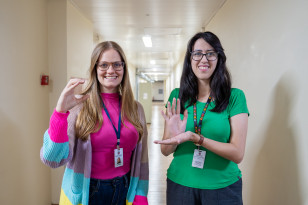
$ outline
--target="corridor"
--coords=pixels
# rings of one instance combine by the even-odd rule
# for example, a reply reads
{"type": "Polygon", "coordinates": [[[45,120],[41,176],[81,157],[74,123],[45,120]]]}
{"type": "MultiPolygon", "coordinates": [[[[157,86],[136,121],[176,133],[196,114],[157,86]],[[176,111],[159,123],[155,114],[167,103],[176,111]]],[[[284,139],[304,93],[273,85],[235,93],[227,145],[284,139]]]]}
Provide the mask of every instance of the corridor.
{"type": "MultiPolygon", "coordinates": [[[[0,146],[0,204],[9,205],[50,205],[59,203],[64,167],[52,169],[41,162],[40,153],[44,139],[44,134],[49,125],[50,117],[56,107],[58,99],[69,79],[75,77],[87,79],[93,48],[99,43],[105,41],[116,41],[122,48],[126,56],[131,88],[137,100],[144,99],[152,101],[154,95],[148,91],[139,96],[140,89],[152,90],[151,85],[160,82],[164,88],[154,92],[168,97],[173,89],[180,87],[184,62],[188,62],[187,47],[190,38],[198,32],[211,31],[219,37],[225,52],[226,64],[232,77],[232,87],[240,89],[245,93],[246,101],[250,113],[248,126],[244,160],[239,164],[243,180],[243,204],[254,205],[308,205],[308,139],[307,134],[308,116],[308,63],[305,59],[308,54],[308,1],[300,0],[273,0],[269,1],[193,0],[185,1],[163,0],[116,0],[37,0],[17,1],[1,0],[0,5],[0,59],[1,63],[0,74],[0,131],[2,136],[0,146]]],[[[166,205],[166,173],[173,156],[166,157],[161,154],[159,145],[153,143],[154,139],[162,139],[164,119],[159,112],[165,108],[163,103],[153,102],[153,106],[146,103],[148,113],[152,113],[148,127],[148,144],[150,173],[148,199],[150,205],[166,205]]]]}
{"type": "Polygon", "coordinates": [[[162,138],[164,127],[164,121],[161,115],[160,111],[165,109],[163,103],[157,102],[153,102],[152,109],[152,123],[148,125],[148,137],[149,159],[149,190],[148,197],[149,205],[166,205],[166,172],[172,159],[172,154],[167,157],[161,154],[160,145],[154,144],[153,141],[162,138]]]}

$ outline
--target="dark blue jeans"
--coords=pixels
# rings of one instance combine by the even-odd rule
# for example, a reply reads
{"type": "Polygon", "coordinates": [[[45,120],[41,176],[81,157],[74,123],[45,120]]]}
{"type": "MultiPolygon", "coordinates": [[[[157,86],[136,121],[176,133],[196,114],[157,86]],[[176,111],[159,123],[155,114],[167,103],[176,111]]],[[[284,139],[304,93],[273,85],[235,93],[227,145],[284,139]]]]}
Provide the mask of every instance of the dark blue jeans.
{"type": "Polygon", "coordinates": [[[90,180],[89,201],[89,205],[125,205],[129,184],[129,173],[121,177],[117,177],[113,179],[107,180],[93,179],[92,177],[90,180]]]}
{"type": "Polygon", "coordinates": [[[167,178],[167,205],[243,205],[242,198],[242,181],[241,177],[238,181],[224,188],[211,190],[206,189],[202,189],[192,188],[180,185],[174,182],[167,178]]]}

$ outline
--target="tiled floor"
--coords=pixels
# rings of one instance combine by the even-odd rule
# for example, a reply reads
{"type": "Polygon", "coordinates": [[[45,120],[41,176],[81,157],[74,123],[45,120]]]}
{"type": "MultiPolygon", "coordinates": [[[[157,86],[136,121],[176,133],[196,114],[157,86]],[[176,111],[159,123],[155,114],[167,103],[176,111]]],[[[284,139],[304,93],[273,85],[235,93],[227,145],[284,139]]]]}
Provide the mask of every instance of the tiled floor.
{"type": "Polygon", "coordinates": [[[148,137],[149,159],[149,191],[148,195],[149,205],[166,205],[166,171],[172,159],[172,154],[167,157],[161,154],[160,145],[154,144],[153,141],[162,138],[164,126],[164,120],[160,113],[161,110],[165,110],[163,103],[153,102],[152,113],[152,123],[148,125],[148,131],[149,135],[148,137]]]}

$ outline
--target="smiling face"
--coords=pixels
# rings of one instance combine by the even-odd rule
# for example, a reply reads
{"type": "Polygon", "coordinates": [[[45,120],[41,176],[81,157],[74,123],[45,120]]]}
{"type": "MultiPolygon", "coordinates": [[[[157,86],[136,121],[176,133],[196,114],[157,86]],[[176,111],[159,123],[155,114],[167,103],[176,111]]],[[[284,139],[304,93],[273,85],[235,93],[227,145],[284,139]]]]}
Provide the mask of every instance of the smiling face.
{"type": "Polygon", "coordinates": [[[119,86],[121,83],[123,78],[124,72],[124,65],[121,70],[115,70],[115,68],[111,65],[106,69],[108,70],[102,70],[99,65],[103,62],[112,63],[117,62],[121,62],[122,60],[120,54],[115,50],[111,48],[107,50],[103,53],[102,54],[97,62],[97,78],[100,83],[100,88],[102,93],[115,93],[119,91],[119,86]]]}
{"type": "MultiPolygon", "coordinates": [[[[217,59],[213,61],[208,61],[205,55],[203,55],[202,59],[196,61],[191,58],[191,63],[192,69],[197,78],[199,82],[208,83],[210,82],[211,77],[214,72],[216,68],[217,63],[217,59]]],[[[204,40],[205,39],[199,38],[195,43],[193,47],[192,52],[194,52],[198,51],[204,54],[207,53],[211,52],[215,52],[214,48],[204,40]]]]}

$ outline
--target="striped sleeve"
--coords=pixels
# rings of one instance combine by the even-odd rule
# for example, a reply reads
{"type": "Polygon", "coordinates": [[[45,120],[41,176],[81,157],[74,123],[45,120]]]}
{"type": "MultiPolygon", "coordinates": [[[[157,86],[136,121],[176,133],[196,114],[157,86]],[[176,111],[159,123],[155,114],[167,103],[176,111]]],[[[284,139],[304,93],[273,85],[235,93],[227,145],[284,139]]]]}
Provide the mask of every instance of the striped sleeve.
{"type": "Polygon", "coordinates": [[[141,113],[143,121],[143,128],[144,126],[142,141],[141,148],[142,146],[141,153],[140,172],[140,176],[136,191],[136,195],[134,200],[133,205],[147,205],[148,203],[147,198],[149,182],[149,173],[148,154],[148,148],[147,141],[148,135],[146,122],[145,117],[144,111],[142,108],[142,111],[138,111],[141,113]]]}
{"type": "Polygon", "coordinates": [[[69,140],[67,132],[68,125],[67,120],[69,113],[70,112],[64,113],[60,113],[56,111],[55,110],[50,119],[50,124],[48,129],[45,133],[44,135],[43,146],[41,149],[40,156],[43,163],[50,167],[55,168],[64,165],[70,158],[69,140]]]}
{"type": "Polygon", "coordinates": [[[127,200],[126,205],[148,205],[147,194],[148,194],[149,178],[148,152],[147,145],[147,139],[148,135],[145,117],[143,108],[138,102],[138,108],[139,116],[141,120],[143,127],[143,135],[141,141],[137,144],[133,154],[132,160],[131,171],[131,176],[130,185],[127,196],[127,200]]]}

